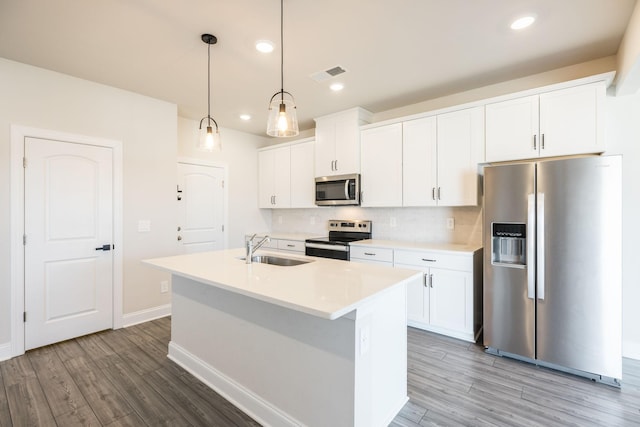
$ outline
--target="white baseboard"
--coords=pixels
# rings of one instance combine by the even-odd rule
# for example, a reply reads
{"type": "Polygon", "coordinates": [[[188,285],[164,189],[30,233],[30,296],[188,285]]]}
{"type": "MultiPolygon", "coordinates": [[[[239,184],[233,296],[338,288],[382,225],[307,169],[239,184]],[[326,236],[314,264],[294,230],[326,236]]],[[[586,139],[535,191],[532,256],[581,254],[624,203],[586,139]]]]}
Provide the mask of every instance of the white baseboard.
{"type": "Polygon", "coordinates": [[[170,342],[168,357],[233,404],[259,423],[266,426],[300,427],[301,423],[234,381],[216,369],[192,354],[177,344],[170,342]]]}
{"type": "Polygon", "coordinates": [[[623,341],[623,357],[629,358],[631,359],[640,360],[640,343],[636,342],[628,341],[623,341]]]}
{"type": "Polygon", "coordinates": [[[171,315],[171,304],[168,304],[126,314],[123,315],[123,327],[127,327],[146,322],[171,315]]]}
{"type": "Polygon", "coordinates": [[[8,343],[0,344],[0,362],[12,358],[11,346],[11,342],[6,342],[8,343]]]}

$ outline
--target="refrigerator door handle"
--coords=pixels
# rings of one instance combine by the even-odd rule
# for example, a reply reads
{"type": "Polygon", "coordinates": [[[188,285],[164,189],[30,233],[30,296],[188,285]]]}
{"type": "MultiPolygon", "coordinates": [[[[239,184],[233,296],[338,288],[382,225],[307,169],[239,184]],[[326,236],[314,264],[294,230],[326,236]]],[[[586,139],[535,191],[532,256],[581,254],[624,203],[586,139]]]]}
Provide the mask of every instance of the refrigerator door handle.
{"type": "Polygon", "coordinates": [[[527,295],[529,299],[535,299],[535,267],[536,263],[535,244],[534,238],[535,234],[536,213],[535,194],[528,194],[528,203],[527,234],[526,244],[527,244],[526,252],[527,274],[527,295]]]}
{"type": "Polygon", "coordinates": [[[537,298],[540,300],[544,300],[545,294],[545,288],[544,275],[545,271],[544,258],[544,211],[544,193],[537,193],[537,228],[536,232],[537,240],[537,252],[536,256],[537,260],[536,264],[537,272],[537,298]]]}

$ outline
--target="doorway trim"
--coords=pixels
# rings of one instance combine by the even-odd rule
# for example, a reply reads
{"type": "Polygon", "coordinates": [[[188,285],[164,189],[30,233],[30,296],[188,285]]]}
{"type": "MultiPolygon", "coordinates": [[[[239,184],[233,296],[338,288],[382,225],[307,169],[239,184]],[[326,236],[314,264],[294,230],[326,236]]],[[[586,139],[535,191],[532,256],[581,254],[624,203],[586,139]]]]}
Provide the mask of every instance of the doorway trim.
{"type": "Polygon", "coordinates": [[[229,210],[228,195],[229,183],[228,168],[227,164],[221,162],[204,160],[200,159],[183,157],[178,157],[177,163],[188,164],[201,166],[221,168],[223,171],[223,179],[224,183],[223,194],[223,201],[224,205],[223,216],[223,224],[224,228],[223,237],[223,245],[224,249],[228,249],[229,245],[229,238],[228,215],[229,210]]]}
{"type": "Polygon", "coordinates": [[[11,357],[16,357],[25,353],[25,327],[23,317],[25,303],[24,274],[25,265],[23,240],[24,230],[24,172],[23,168],[24,148],[24,142],[26,137],[45,139],[111,148],[113,152],[113,243],[116,248],[113,252],[113,291],[112,328],[117,329],[123,327],[123,208],[122,204],[123,196],[123,154],[121,141],[106,139],[18,125],[11,125],[10,171],[11,177],[11,263],[10,272],[11,294],[11,357]]]}

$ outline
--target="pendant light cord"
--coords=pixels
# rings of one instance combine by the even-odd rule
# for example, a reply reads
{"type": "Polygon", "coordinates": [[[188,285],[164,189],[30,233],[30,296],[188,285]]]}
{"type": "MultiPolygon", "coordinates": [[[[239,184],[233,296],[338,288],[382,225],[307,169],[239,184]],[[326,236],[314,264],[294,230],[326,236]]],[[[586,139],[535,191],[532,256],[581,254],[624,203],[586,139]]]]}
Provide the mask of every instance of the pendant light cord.
{"type": "Polygon", "coordinates": [[[210,88],[211,84],[210,57],[210,50],[211,44],[208,43],[208,125],[210,125],[210,121],[211,117],[210,112],[210,103],[211,105],[210,99],[210,95],[211,93],[210,88]]]}
{"type": "Polygon", "coordinates": [[[283,1],[285,0],[281,0],[281,29],[280,33],[281,39],[281,102],[283,102],[284,96],[284,85],[283,80],[284,82],[283,71],[284,58],[283,35],[283,1]]]}

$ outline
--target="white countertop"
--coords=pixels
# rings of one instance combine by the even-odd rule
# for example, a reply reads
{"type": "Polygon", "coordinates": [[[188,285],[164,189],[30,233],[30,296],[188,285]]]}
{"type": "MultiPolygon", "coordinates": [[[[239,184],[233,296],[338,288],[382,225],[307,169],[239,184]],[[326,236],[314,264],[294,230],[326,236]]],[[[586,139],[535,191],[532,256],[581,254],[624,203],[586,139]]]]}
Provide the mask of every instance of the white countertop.
{"type": "Polygon", "coordinates": [[[310,263],[287,267],[256,263],[248,264],[238,258],[244,256],[244,248],[207,252],[144,260],[144,263],[199,282],[291,309],[327,319],[336,319],[383,295],[386,290],[404,284],[414,278],[420,277],[422,273],[411,270],[313,257],[284,255],[281,253],[259,250],[255,254],[267,254],[279,257],[312,260],[310,263]]]}
{"type": "Polygon", "coordinates": [[[362,240],[350,243],[351,246],[359,246],[383,248],[406,250],[427,251],[432,251],[448,253],[455,253],[459,254],[464,253],[471,254],[480,249],[482,249],[482,245],[471,245],[457,244],[437,243],[415,242],[404,241],[386,240],[370,239],[368,240],[362,240]]]}

